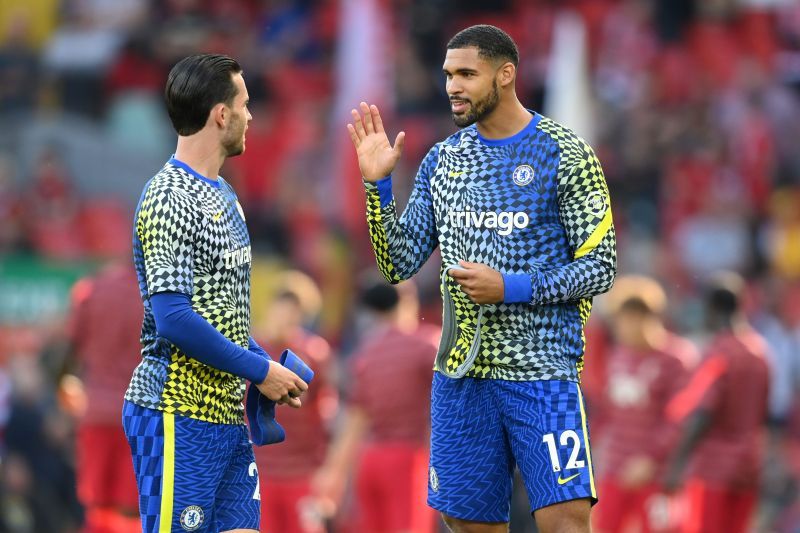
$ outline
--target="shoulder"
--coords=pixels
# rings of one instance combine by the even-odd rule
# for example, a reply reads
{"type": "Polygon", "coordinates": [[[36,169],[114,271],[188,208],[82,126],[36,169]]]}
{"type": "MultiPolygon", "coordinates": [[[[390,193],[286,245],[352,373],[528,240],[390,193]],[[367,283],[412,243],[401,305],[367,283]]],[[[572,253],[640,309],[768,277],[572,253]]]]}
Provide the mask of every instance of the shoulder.
{"type": "Polygon", "coordinates": [[[191,180],[180,169],[166,164],[160,171],[147,182],[144,188],[143,197],[144,200],[155,200],[157,199],[166,200],[173,196],[180,197],[187,197],[193,195],[191,180]]]}
{"type": "Polygon", "coordinates": [[[566,160],[573,165],[579,159],[585,159],[588,154],[593,154],[592,148],[584,139],[577,135],[574,131],[560,123],[543,115],[538,124],[538,128],[549,136],[558,146],[560,150],[562,160],[566,160]]]}

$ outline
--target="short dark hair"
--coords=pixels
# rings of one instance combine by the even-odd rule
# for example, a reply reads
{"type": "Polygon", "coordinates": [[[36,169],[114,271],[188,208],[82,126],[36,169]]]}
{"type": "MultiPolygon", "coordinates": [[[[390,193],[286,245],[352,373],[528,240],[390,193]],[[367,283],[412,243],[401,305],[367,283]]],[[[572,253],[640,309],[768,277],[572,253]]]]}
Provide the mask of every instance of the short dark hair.
{"type": "Polygon", "coordinates": [[[219,103],[231,104],[238,91],[231,76],[243,71],[237,61],[225,55],[200,54],[187,57],[178,62],[170,71],[165,88],[165,99],[169,116],[175,130],[180,136],[187,136],[198,132],[204,127],[211,109],[219,103]]]}
{"type": "Polygon", "coordinates": [[[474,25],[459,32],[447,43],[447,49],[456,49],[472,47],[477,48],[481,58],[492,60],[503,60],[512,62],[516,68],[519,63],[519,54],[517,46],[511,37],[504,31],[492,25],[474,25]]]}
{"type": "Polygon", "coordinates": [[[730,272],[716,273],[705,286],[705,296],[706,304],[711,312],[723,317],[731,317],[741,310],[742,299],[745,287],[744,280],[737,274],[730,272]]]}
{"type": "Polygon", "coordinates": [[[396,308],[399,303],[399,294],[397,289],[394,285],[390,285],[381,280],[370,283],[361,290],[360,299],[361,303],[365,308],[375,312],[389,312],[396,308]]]}

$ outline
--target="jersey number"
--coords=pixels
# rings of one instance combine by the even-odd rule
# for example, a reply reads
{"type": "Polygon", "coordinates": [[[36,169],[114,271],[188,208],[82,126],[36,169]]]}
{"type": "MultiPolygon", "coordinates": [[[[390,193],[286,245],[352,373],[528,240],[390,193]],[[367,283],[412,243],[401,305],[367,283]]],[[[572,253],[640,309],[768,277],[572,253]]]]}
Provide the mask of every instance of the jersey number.
{"type": "Polygon", "coordinates": [[[255,462],[251,462],[249,466],[248,472],[250,477],[256,476],[256,487],[252,497],[255,500],[260,500],[260,480],[258,474],[257,466],[255,462]]]}
{"type": "MultiPolygon", "coordinates": [[[[572,450],[565,469],[578,469],[585,467],[585,461],[577,459],[581,446],[581,442],[577,433],[573,430],[567,430],[562,432],[559,439],[561,446],[572,446],[572,450]]],[[[556,438],[554,433],[550,433],[543,436],[543,442],[547,444],[549,454],[552,465],[553,471],[558,472],[562,470],[556,445],[556,438]]]]}

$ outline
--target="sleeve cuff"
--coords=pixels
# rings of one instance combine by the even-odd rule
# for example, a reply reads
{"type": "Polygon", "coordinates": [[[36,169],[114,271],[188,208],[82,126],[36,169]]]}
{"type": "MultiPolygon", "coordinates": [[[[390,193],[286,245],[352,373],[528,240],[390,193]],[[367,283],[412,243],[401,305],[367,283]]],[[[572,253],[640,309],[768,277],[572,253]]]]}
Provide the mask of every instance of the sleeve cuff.
{"type": "Polygon", "coordinates": [[[375,182],[378,192],[380,203],[381,208],[388,206],[392,202],[393,198],[392,191],[392,178],[391,173],[390,175],[382,179],[375,182]]]}
{"type": "Polygon", "coordinates": [[[532,299],[532,283],[531,276],[527,274],[509,274],[503,273],[504,289],[504,298],[503,302],[507,304],[516,303],[530,303],[532,299]]]}

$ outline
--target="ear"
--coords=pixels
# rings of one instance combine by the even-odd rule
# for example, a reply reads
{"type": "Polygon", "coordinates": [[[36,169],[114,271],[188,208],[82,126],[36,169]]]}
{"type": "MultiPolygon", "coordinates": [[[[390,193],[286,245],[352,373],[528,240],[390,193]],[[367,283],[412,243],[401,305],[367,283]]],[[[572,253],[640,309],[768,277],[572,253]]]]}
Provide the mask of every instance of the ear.
{"type": "Polygon", "coordinates": [[[498,83],[501,87],[505,88],[514,82],[516,75],[516,68],[513,63],[507,62],[502,65],[498,71],[497,75],[498,83]]]}
{"type": "Polygon", "coordinates": [[[230,110],[222,103],[217,103],[211,110],[209,120],[213,122],[218,128],[224,129],[227,121],[229,117],[230,110]]]}

